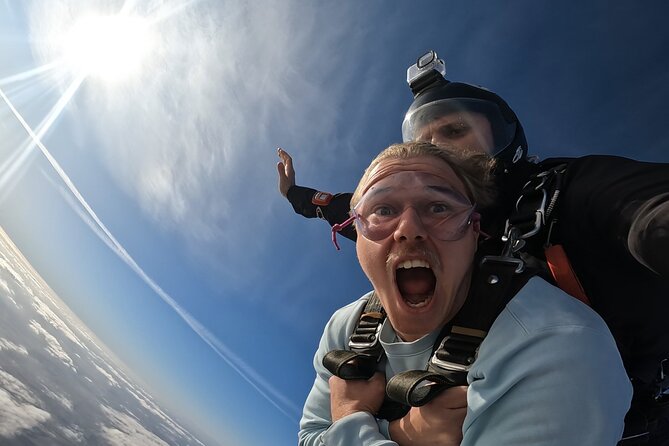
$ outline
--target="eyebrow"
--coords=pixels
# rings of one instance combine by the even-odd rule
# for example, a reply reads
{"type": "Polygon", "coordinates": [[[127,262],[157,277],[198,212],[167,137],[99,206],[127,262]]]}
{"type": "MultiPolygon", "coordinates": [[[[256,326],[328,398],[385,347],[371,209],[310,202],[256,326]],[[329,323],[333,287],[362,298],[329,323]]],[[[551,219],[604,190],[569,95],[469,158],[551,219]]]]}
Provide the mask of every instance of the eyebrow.
{"type": "MultiPolygon", "coordinates": [[[[469,206],[473,203],[464,195],[452,188],[447,186],[433,185],[428,185],[423,187],[425,189],[442,194],[447,195],[453,198],[460,203],[469,206]]],[[[364,197],[373,197],[389,193],[397,188],[389,186],[387,187],[375,188],[371,189],[362,196],[364,197]]]]}
{"type": "Polygon", "coordinates": [[[448,195],[454,198],[458,201],[462,203],[462,204],[471,205],[471,201],[464,195],[454,189],[450,187],[433,185],[431,186],[426,186],[426,188],[431,190],[448,195]]]}

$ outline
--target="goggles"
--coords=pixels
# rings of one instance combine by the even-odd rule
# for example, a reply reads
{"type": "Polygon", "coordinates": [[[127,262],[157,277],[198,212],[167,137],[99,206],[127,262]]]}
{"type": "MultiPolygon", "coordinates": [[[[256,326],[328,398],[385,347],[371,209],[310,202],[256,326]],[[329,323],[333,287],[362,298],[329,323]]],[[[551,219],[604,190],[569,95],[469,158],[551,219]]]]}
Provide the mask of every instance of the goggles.
{"type": "Polygon", "coordinates": [[[395,232],[403,219],[409,218],[409,212],[420,222],[424,231],[432,237],[442,241],[455,241],[461,239],[472,222],[480,220],[480,215],[474,211],[476,207],[468,199],[438,177],[426,173],[400,172],[384,179],[367,190],[358,203],[350,212],[350,216],[345,222],[332,226],[332,240],[336,248],[340,249],[336,239],[336,233],[355,222],[358,234],[371,241],[378,241],[386,238],[395,232]]]}
{"type": "Polygon", "coordinates": [[[442,145],[452,144],[469,134],[473,135],[479,146],[484,148],[489,154],[494,155],[508,146],[512,141],[516,132],[516,124],[507,122],[496,104],[485,100],[466,98],[451,98],[429,102],[406,114],[402,127],[403,141],[426,141],[442,145]],[[490,126],[488,131],[483,127],[477,116],[486,119],[490,126]]]}

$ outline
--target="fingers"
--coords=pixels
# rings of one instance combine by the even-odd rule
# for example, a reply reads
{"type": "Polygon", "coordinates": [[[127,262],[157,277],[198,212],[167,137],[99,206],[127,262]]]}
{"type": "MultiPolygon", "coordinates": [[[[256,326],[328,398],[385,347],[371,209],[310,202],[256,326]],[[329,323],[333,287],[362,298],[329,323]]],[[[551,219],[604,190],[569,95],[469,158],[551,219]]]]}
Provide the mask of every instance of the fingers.
{"type": "Polygon", "coordinates": [[[467,386],[458,386],[449,388],[443,391],[425,406],[432,404],[437,405],[442,409],[459,409],[467,407],[467,386]]]}
{"type": "Polygon", "coordinates": [[[292,157],[283,149],[278,147],[277,151],[278,155],[286,166],[291,166],[292,168],[292,157]]]}
{"type": "Polygon", "coordinates": [[[284,166],[285,171],[285,175],[290,178],[290,177],[294,177],[294,170],[292,158],[284,149],[278,147],[277,152],[284,166]]]}

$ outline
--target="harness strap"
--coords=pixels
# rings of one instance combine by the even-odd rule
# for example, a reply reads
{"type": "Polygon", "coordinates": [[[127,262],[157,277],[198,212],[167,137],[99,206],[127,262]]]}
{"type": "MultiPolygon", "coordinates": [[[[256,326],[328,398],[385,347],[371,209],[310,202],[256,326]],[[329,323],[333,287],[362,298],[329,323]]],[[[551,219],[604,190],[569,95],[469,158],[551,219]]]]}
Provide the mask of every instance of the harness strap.
{"type": "Polygon", "coordinates": [[[349,350],[334,350],[327,353],[323,359],[323,365],[333,374],[343,379],[349,380],[354,379],[368,379],[372,377],[384,355],[383,349],[379,341],[379,336],[386,314],[376,293],[372,293],[363,310],[349,339],[349,350]]]}
{"type": "Polygon", "coordinates": [[[437,347],[428,363],[427,370],[407,371],[396,374],[387,382],[386,393],[392,399],[407,406],[419,407],[429,402],[442,391],[448,388],[467,384],[467,374],[475,360],[480,346],[492,324],[507,303],[535,273],[523,270],[523,263],[514,257],[500,256],[485,256],[477,266],[473,278],[470,292],[462,308],[455,317],[452,325],[447,325],[438,338],[437,347]]]}
{"type": "Polygon", "coordinates": [[[560,288],[572,296],[578,299],[590,307],[591,303],[574,271],[570,262],[562,245],[554,245],[546,247],[544,251],[547,263],[553,277],[560,288]]]}

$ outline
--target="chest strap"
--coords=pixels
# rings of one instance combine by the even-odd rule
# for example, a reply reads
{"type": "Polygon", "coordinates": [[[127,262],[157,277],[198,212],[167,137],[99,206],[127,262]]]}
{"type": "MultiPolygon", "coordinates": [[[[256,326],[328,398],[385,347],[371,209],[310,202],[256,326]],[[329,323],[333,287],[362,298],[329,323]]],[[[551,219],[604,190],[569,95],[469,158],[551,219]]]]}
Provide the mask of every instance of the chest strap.
{"type": "Polygon", "coordinates": [[[485,256],[475,270],[470,292],[462,308],[452,322],[443,329],[437,341],[435,349],[426,370],[415,370],[402,372],[392,377],[387,383],[386,392],[390,398],[407,406],[419,407],[429,402],[442,391],[450,387],[467,384],[467,375],[478,354],[478,350],[494,321],[509,301],[534,274],[524,268],[523,262],[513,257],[512,256],[485,256]]]}
{"type": "MultiPolygon", "coordinates": [[[[391,421],[405,415],[411,406],[417,407],[425,404],[448,387],[467,384],[467,374],[477,355],[479,347],[492,324],[507,303],[536,272],[525,267],[525,263],[517,257],[516,251],[521,247],[518,229],[512,226],[500,255],[480,255],[473,272],[470,291],[463,306],[451,323],[445,326],[436,341],[432,356],[425,370],[412,370],[397,374],[388,381],[386,389],[387,398],[377,416],[391,421]]],[[[323,359],[323,365],[333,374],[343,379],[370,379],[385,356],[379,337],[386,314],[376,294],[372,293],[361,314],[348,343],[349,350],[334,350],[327,353],[323,359]]],[[[499,244],[482,242],[479,246],[479,253],[492,252],[499,244]]]]}
{"type": "Polygon", "coordinates": [[[323,359],[323,365],[333,374],[343,379],[370,379],[377,369],[379,362],[383,359],[385,354],[379,340],[380,333],[386,314],[375,292],[373,292],[367,302],[349,339],[348,350],[334,350],[327,353],[323,359]]]}

